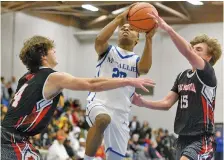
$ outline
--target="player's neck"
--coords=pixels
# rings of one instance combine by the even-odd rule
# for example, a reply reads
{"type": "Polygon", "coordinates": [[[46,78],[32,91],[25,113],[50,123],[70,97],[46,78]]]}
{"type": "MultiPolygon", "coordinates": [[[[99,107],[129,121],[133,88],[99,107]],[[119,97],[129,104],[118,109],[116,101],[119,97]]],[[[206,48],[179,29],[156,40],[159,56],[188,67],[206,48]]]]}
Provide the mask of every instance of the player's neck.
{"type": "Polygon", "coordinates": [[[133,48],[135,48],[133,46],[129,46],[120,44],[118,44],[119,47],[123,49],[128,51],[133,52],[133,48]]]}
{"type": "Polygon", "coordinates": [[[48,63],[45,63],[41,66],[43,67],[52,68],[48,63]]]}

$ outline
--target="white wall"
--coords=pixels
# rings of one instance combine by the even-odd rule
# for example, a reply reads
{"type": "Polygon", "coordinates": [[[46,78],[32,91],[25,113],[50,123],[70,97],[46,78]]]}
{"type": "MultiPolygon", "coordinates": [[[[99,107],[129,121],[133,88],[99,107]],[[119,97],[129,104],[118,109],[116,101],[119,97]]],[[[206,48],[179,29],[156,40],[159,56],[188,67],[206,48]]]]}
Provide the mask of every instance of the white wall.
{"type": "Polygon", "coordinates": [[[67,70],[66,69],[67,57],[68,49],[68,35],[70,34],[66,26],[61,25],[41,19],[37,17],[33,17],[22,13],[17,13],[15,19],[16,19],[15,24],[15,42],[14,49],[15,47],[14,55],[14,59],[13,61],[15,65],[13,74],[17,77],[22,75],[26,70],[26,69],[19,58],[19,54],[25,40],[35,35],[42,35],[54,40],[56,45],[56,50],[57,58],[59,63],[56,69],[63,71],[67,70]]]}
{"type": "MultiPolygon", "coordinates": [[[[73,35],[75,28],[62,25],[52,22],[36,17],[31,16],[23,13],[16,13],[14,19],[15,17],[15,22],[13,25],[13,14],[6,14],[2,15],[2,42],[1,40],[2,48],[2,75],[9,79],[13,74],[17,79],[21,77],[26,71],[26,69],[19,58],[19,54],[25,40],[35,35],[45,36],[49,38],[54,40],[56,45],[56,49],[57,59],[59,63],[55,69],[59,71],[70,72],[68,73],[74,74],[75,72],[74,66],[76,60],[75,56],[79,50],[78,47],[80,46],[79,43],[73,35]],[[12,36],[13,32],[12,33],[13,27],[15,27],[14,36],[12,36]]],[[[66,95],[72,92],[65,91],[66,95]]]]}
{"type": "MultiPolygon", "coordinates": [[[[76,64],[79,63],[79,58],[78,60],[77,55],[81,55],[79,54],[82,53],[80,47],[81,47],[79,42],[72,34],[78,30],[72,27],[68,27],[69,35],[68,33],[67,40],[67,44],[69,46],[66,54],[65,52],[65,55],[61,55],[67,58],[66,65],[66,72],[67,72],[75,76],[77,76],[77,73],[82,69],[76,64]]],[[[70,91],[68,90],[64,90],[65,96],[70,97],[77,98],[79,96],[79,92],[70,91]]]]}
{"type": "MultiPolygon", "coordinates": [[[[2,34],[1,39],[2,75],[9,79],[13,74],[18,78],[27,70],[22,64],[18,56],[21,48],[25,39],[38,34],[54,39],[56,47],[59,64],[56,69],[60,71],[64,71],[70,73],[75,76],[82,77],[94,77],[97,58],[94,48],[94,39],[84,42],[80,42],[72,35],[78,30],[72,27],[69,27],[35,17],[30,16],[22,13],[15,13],[15,24],[13,25],[13,15],[11,14],[5,14],[1,16],[2,24],[1,30],[2,34]],[[13,26],[15,26],[15,33],[13,38],[13,26]]],[[[157,100],[163,98],[171,88],[176,77],[179,72],[190,67],[187,61],[177,50],[167,35],[160,32],[155,35],[153,42],[153,64],[151,70],[146,76],[155,80],[157,85],[153,96],[147,96],[144,98],[148,99],[157,100]]],[[[155,111],[134,107],[132,109],[132,115],[138,115],[139,121],[148,120],[154,128],[162,127],[173,131],[173,126],[176,110],[176,105],[171,110],[166,112],[162,111],[155,111]]],[[[217,23],[213,24],[181,25],[177,28],[177,32],[183,36],[186,40],[190,40],[197,34],[204,33],[217,38],[223,46],[222,32],[223,33],[222,27],[223,29],[222,23],[217,23]]],[[[221,60],[214,66],[218,80],[218,84],[216,104],[215,119],[216,122],[223,122],[222,118],[223,114],[223,81],[222,77],[223,73],[221,60]]],[[[84,108],[86,103],[87,92],[80,92],[64,91],[66,96],[80,99],[84,108]]],[[[135,47],[135,52],[141,55],[144,47],[144,41],[142,41],[135,47]]],[[[111,41],[111,44],[116,44],[116,41],[111,41]]]]}
{"type": "Polygon", "coordinates": [[[1,74],[7,79],[11,79],[12,73],[12,65],[13,45],[13,29],[14,31],[13,24],[14,18],[13,13],[6,13],[8,14],[4,14],[4,16],[1,16],[1,69],[1,74]]]}

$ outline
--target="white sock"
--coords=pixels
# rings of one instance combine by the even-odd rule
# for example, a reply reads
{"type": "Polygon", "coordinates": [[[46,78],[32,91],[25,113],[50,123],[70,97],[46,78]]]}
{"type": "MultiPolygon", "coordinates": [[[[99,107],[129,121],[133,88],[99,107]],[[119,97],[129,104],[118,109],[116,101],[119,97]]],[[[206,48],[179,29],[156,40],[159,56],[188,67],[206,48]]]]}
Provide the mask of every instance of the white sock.
{"type": "Polygon", "coordinates": [[[94,157],[90,157],[86,155],[84,156],[84,160],[94,160],[94,157]]]}

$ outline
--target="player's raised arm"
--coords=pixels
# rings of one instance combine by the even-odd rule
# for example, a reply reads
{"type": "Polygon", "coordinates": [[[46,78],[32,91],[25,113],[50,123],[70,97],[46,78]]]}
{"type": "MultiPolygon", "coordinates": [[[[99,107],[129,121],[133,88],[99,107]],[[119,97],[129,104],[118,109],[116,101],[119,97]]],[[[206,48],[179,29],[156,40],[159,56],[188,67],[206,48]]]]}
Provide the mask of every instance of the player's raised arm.
{"type": "Polygon", "coordinates": [[[152,38],[156,31],[156,25],[152,30],[147,33],[146,34],[145,46],[144,48],[143,55],[141,57],[140,61],[138,63],[138,72],[141,74],[147,74],[149,71],[151,67],[152,63],[152,38]]]}
{"type": "Polygon", "coordinates": [[[143,107],[156,110],[168,110],[175,104],[178,99],[178,94],[176,92],[170,91],[166,97],[165,97],[161,100],[156,101],[146,100],[144,99],[139,95],[135,93],[134,97],[133,95],[133,99],[132,103],[140,107],[143,107]]]}
{"type": "Polygon", "coordinates": [[[83,90],[96,92],[108,90],[127,86],[132,86],[134,87],[143,89],[143,90],[148,92],[148,90],[144,87],[147,86],[154,86],[155,83],[152,80],[144,78],[93,78],[77,78],[67,73],[55,72],[50,75],[47,81],[45,86],[44,93],[45,97],[52,97],[50,96],[55,94],[53,93],[57,93],[63,89],[78,90],[83,90]]]}
{"type": "Polygon", "coordinates": [[[164,20],[154,13],[151,13],[153,14],[149,14],[158,22],[158,26],[162,29],[167,32],[178,49],[182,55],[186,57],[189,62],[192,66],[193,68],[202,70],[203,68],[204,70],[205,63],[203,59],[198,55],[195,52],[193,48],[190,43],[189,44],[186,40],[173,30],[173,28],[167,24],[164,20]]]}
{"type": "Polygon", "coordinates": [[[134,6],[129,10],[128,17],[128,21],[131,27],[132,28],[138,32],[146,32],[145,39],[146,37],[144,50],[140,60],[137,65],[139,74],[147,74],[151,67],[152,63],[152,38],[156,31],[157,25],[155,20],[150,17],[151,16],[147,14],[153,12],[157,12],[156,8],[152,5],[148,3],[144,2],[141,2],[134,6]]]}
{"type": "Polygon", "coordinates": [[[109,46],[108,41],[113,34],[115,30],[118,26],[122,26],[126,21],[127,19],[127,15],[129,11],[130,8],[134,5],[136,4],[132,4],[128,9],[119,15],[113,20],[103,28],[97,36],[95,40],[95,49],[97,53],[99,56],[100,57],[101,57],[103,53],[107,50],[108,46],[109,46]]]}

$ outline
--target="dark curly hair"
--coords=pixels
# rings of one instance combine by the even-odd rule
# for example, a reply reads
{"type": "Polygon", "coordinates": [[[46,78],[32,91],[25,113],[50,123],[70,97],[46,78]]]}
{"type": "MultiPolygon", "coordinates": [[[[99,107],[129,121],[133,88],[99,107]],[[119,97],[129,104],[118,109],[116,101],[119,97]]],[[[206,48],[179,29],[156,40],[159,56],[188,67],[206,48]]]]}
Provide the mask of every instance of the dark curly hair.
{"type": "Polygon", "coordinates": [[[53,41],[45,37],[41,36],[33,36],[33,37],[29,39],[26,41],[25,42],[19,56],[23,63],[27,68],[30,72],[34,73],[38,71],[40,66],[42,65],[42,56],[46,56],[49,50],[53,48],[55,46],[53,41]]]}

